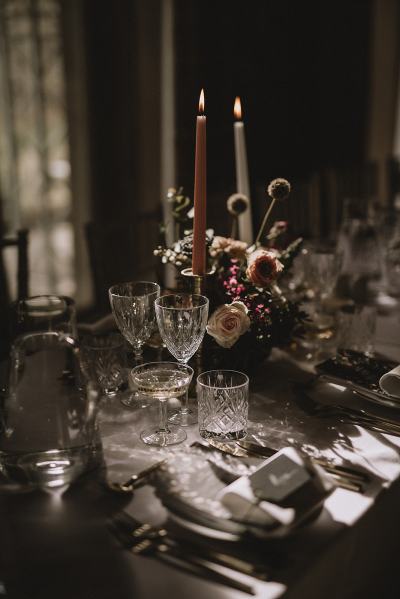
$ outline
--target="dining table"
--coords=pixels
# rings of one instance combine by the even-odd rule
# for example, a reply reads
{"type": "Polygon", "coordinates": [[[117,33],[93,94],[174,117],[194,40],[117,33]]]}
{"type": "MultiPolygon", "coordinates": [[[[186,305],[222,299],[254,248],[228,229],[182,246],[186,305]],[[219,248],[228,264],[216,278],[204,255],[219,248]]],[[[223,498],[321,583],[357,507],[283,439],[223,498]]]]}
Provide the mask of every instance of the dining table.
{"type": "MultiPolygon", "coordinates": [[[[13,485],[4,475],[0,480],[0,597],[28,599],[115,599],[226,598],[239,599],[252,595],[260,599],[291,598],[317,598],[400,597],[400,436],[387,434],[334,418],[324,418],[305,412],[299,399],[298,389],[314,377],[314,363],[277,348],[250,379],[249,430],[276,451],[290,445],[301,448],[304,454],[351,466],[368,475],[368,485],[361,491],[335,485],[319,509],[285,535],[257,538],[247,535],[246,541],[192,522],[174,510],[165,487],[165,475],[176,472],[169,480],[169,492],[178,484],[186,484],[193,461],[199,466],[198,485],[207,484],[202,478],[202,461],[209,466],[210,453],[206,440],[200,437],[197,425],[186,427],[187,439],[179,445],[159,448],[146,445],[140,440],[140,431],[157,418],[157,404],[133,410],[122,406],[118,395],[103,402],[98,416],[104,461],[101,467],[87,472],[70,485],[51,489],[13,485]],[[193,560],[199,567],[185,568],[155,551],[135,551],[130,540],[141,523],[155,531],[180,532],[190,553],[200,546],[204,559],[193,560]],[[224,563],[214,564],[210,570],[202,567],[211,555],[231,552],[241,565],[255,560],[264,565],[263,576],[256,576],[224,563]],[[120,486],[132,476],[162,462],[132,492],[120,486]]],[[[400,315],[394,312],[378,316],[375,338],[375,350],[400,364],[400,315]]],[[[202,495],[203,488],[189,489],[188,501],[202,495]]],[[[343,393],[349,398],[348,389],[334,388],[335,400],[343,393]]],[[[240,458],[231,457],[226,462],[240,464],[240,458]]]]}

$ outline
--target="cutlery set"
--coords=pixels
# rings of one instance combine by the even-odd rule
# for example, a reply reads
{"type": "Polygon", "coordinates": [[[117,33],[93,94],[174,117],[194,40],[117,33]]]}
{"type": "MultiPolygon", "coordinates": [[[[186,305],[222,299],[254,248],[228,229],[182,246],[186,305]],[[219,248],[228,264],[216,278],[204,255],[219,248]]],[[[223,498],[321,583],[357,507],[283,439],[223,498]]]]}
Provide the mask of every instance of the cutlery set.
{"type": "Polygon", "coordinates": [[[231,574],[238,573],[263,581],[267,580],[268,576],[265,568],[256,565],[246,560],[215,549],[188,542],[175,536],[172,532],[164,528],[158,528],[146,523],[139,523],[125,513],[116,516],[109,524],[109,528],[124,547],[128,547],[133,554],[148,557],[153,557],[196,576],[224,585],[251,595],[256,594],[250,585],[236,578],[231,574]],[[221,572],[220,567],[225,568],[221,572]]]}
{"type": "Polygon", "coordinates": [[[382,434],[388,434],[396,436],[400,436],[400,421],[391,418],[387,416],[381,416],[361,408],[356,409],[348,406],[344,406],[329,404],[322,404],[311,398],[307,391],[308,386],[295,385],[294,387],[296,392],[298,405],[308,414],[322,418],[337,418],[341,422],[349,424],[358,425],[382,434]]]}
{"type": "MultiPolygon", "coordinates": [[[[225,547],[221,549],[195,540],[195,536],[185,539],[166,528],[138,522],[126,513],[120,513],[109,524],[110,530],[124,547],[128,547],[132,554],[145,557],[153,557],[167,564],[193,575],[243,592],[250,595],[256,595],[253,587],[245,581],[237,579],[235,575],[239,574],[262,581],[268,581],[270,573],[265,565],[255,564],[248,560],[228,552],[225,547]]],[[[225,443],[210,439],[207,444],[195,442],[190,446],[206,452],[218,451],[239,458],[266,458],[274,455],[275,450],[247,440],[225,443]]],[[[368,474],[351,467],[338,465],[321,458],[311,458],[312,462],[323,468],[335,481],[337,485],[353,491],[362,492],[370,480],[368,474]]],[[[166,460],[162,460],[130,478],[126,483],[118,484],[107,483],[109,487],[120,492],[131,492],[146,481],[150,474],[157,470],[166,460]]]]}

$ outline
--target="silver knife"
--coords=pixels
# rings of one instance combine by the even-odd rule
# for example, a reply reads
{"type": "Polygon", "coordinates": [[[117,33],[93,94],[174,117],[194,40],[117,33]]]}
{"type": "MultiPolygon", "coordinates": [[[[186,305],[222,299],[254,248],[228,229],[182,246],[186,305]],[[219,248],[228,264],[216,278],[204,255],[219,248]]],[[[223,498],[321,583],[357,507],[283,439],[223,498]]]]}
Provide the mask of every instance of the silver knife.
{"type": "Polygon", "coordinates": [[[246,449],[240,447],[234,443],[226,443],[212,439],[207,439],[208,445],[198,442],[193,442],[190,447],[196,447],[205,450],[213,451],[214,448],[225,454],[227,453],[234,456],[239,457],[251,457],[246,449]]]}

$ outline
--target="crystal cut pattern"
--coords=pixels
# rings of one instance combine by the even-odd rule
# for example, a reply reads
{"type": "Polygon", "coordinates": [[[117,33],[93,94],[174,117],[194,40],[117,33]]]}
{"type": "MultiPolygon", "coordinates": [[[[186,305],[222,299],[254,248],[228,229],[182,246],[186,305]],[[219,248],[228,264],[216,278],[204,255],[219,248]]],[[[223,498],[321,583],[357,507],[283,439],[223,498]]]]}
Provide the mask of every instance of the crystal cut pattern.
{"type": "Polygon", "coordinates": [[[166,296],[159,299],[156,303],[156,310],[157,320],[161,336],[171,354],[180,362],[186,362],[192,357],[199,347],[202,341],[204,335],[207,322],[208,312],[208,301],[201,296],[178,296],[166,296]]]}
{"type": "Polygon", "coordinates": [[[208,373],[203,373],[198,380],[199,427],[201,436],[205,438],[234,439],[242,438],[246,434],[248,413],[248,378],[243,374],[230,371],[212,371],[208,373]]]}
{"type": "Polygon", "coordinates": [[[230,391],[223,390],[210,389],[203,393],[202,400],[199,406],[200,416],[203,431],[217,435],[228,435],[240,432],[246,428],[248,407],[247,394],[242,390],[237,390],[234,394],[230,391]]]}

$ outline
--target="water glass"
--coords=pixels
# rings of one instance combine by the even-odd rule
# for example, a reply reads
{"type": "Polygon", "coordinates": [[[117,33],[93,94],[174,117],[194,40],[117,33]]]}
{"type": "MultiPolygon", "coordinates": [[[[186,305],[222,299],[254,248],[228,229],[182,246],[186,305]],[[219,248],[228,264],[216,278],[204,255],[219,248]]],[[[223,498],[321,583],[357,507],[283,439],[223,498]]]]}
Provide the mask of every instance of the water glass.
{"type": "MultiPolygon", "coordinates": [[[[208,316],[209,301],[205,296],[194,294],[173,294],[160,297],[155,302],[155,308],[158,326],[163,341],[170,352],[180,363],[185,364],[199,348],[205,333],[208,316]]],[[[187,426],[197,422],[197,415],[188,407],[188,394],[186,390],[181,409],[172,414],[170,421],[183,426],[187,426]]]]}
{"type": "Polygon", "coordinates": [[[357,305],[344,308],[339,312],[338,319],[337,347],[341,349],[349,349],[361,352],[367,354],[373,354],[377,313],[376,308],[372,306],[357,305]]]}
{"type": "Polygon", "coordinates": [[[20,335],[42,331],[53,331],[62,332],[74,338],[77,338],[76,319],[76,309],[74,300],[68,296],[46,295],[39,295],[26,298],[13,303],[11,311],[11,326],[12,340],[16,339],[20,335]]]}
{"type": "MultiPolygon", "coordinates": [[[[151,336],[154,331],[155,325],[155,321],[154,302],[160,293],[160,286],[156,283],[144,281],[116,284],[109,289],[109,297],[112,310],[115,320],[120,331],[133,348],[137,364],[142,360],[142,346],[151,336]]],[[[132,393],[120,400],[127,407],[134,408],[145,407],[147,404],[143,401],[138,393],[132,393]]]]}
{"type": "Polygon", "coordinates": [[[199,418],[199,428],[200,436],[206,439],[215,439],[223,441],[233,441],[245,437],[247,433],[249,380],[244,373],[228,370],[214,370],[201,373],[197,379],[197,387],[199,418]]]}
{"type": "Polygon", "coordinates": [[[338,238],[338,251],[342,256],[342,266],[338,285],[340,294],[353,300],[357,303],[371,303],[376,302],[385,285],[385,254],[376,224],[370,219],[353,218],[346,221],[343,225],[338,238]]]}
{"type": "Polygon", "coordinates": [[[333,252],[317,249],[309,251],[308,258],[306,279],[311,292],[318,302],[320,302],[331,295],[336,284],[340,269],[341,260],[339,256],[333,252]]]}
{"type": "Polygon", "coordinates": [[[126,352],[125,341],[123,337],[117,333],[108,334],[88,336],[83,338],[81,342],[81,356],[82,368],[87,378],[95,384],[99,386],[104,396],[109,397],[114,397],[127,380],[126,371],[126,352]]]}
{"type": "Polygon", "coordinates": [[[155,323],[154,302],[160,293],[160,286],[156,283],[144,281],[123,283],[112,286],[109,290],[109,295],[112,311],[118,327],[122,334],[132,346],[137,359],[141,358],[143,344],[149,339],[153,332],[155,323]]]}

